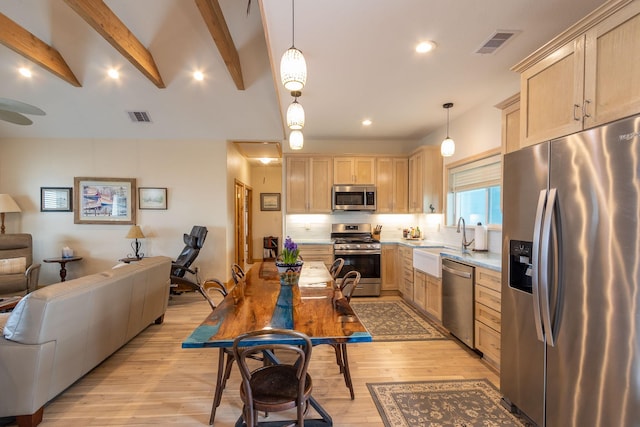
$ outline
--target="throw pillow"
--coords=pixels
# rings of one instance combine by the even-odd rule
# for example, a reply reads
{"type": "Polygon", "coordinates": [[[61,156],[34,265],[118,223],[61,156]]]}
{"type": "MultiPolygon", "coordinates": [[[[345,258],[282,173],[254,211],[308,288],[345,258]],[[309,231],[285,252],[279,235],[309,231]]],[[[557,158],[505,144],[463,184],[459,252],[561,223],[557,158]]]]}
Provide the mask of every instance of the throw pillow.
{"type": "Polygon", "coordinates": [[[26,269],[26,257],[21,257],[17,258],[0,259],[0,275],[25,273],[26,269]]]}

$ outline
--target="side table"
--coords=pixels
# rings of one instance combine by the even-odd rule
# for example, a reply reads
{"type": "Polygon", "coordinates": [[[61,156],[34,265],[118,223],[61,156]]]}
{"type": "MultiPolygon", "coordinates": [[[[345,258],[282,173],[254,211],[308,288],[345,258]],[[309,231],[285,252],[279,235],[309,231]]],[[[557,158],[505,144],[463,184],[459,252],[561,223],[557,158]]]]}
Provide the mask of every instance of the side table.
{"type": "Polygon", "coordinates": [[[59,263],[61,268],[60,269],[60,274],[61,282],[64,282],[66,278],[66,263],[76,261],[82,260],[84,258],[77,256],[70,257],[64,257],[48,258],[43,260],[44,262],[49,263],[59,263]]]}

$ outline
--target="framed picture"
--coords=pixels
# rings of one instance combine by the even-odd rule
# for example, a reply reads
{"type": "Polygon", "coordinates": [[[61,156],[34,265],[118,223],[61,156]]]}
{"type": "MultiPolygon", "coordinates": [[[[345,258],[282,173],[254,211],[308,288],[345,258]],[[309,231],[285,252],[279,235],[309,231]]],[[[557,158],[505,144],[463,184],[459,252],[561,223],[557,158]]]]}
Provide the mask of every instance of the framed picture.
{"type": "Polygon", "coordinates": [[[41,187],[41,212],[68,212],[72,211],[72,187],[41,187]]]}
{"type": "Polygon", "coordinates": [[[260,203],[261,211],[280,211],[281,207],[280,206],[280,193],[260,193],[260,203]]]}
{"type": "Polygon", "coordinates": [[[138,205],[139,209],[162,210],[167,210],[167,188],[160,188],[142,187],[138,188],[139,201],[138,205]]]}
{"type": "Polygon", "coordinates": [[[74,208],[74,223],[79,224],[135,224],[136,205],[136,178],[107,178],[75,177],[73,202],[74,208]]]}

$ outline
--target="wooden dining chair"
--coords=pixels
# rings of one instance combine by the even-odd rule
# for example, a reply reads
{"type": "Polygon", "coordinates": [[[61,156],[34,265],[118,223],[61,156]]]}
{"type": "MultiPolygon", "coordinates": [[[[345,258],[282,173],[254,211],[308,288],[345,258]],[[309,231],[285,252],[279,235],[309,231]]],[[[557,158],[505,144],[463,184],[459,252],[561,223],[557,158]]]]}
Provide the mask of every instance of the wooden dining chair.
{"type": "Polygon", "coordinates": [[[245,277],[245,272],[240,265],[234,263],[231,268],[231,272],[234,283],[237,284],[245,277]]]}
{"type": "Polygon", "coordinates": [[[344,263],[344,259],[342,258],[336,258],[331,266],[329,270],[329,272],[334,281],[336,281],[343,267],[344,263]]]}
{"type": "MultiPolygon", "coordinates": [[[[350,372],[347,351],[347,345],[343,343],[337,343],[335,344],[329,344],[334,348],[336,357],[336,362],[340,369],[340,372],[344,375],[345,384],[350,392],[350,396],[352,400],[355,398],[350,372]]],[[[346,273],[339,284],[337,284],[337,289],[348,302],[350,302],[353,293],[360,281],[361,275],[358,271],[353,270],[346,273]]]]}
{"type": "Polygon", "coordinates": [[[304,416],[308,408],[308,400],[311,396],[312,386],[312,380],[307,371],[312,349],[312,345],[308,336],[295,330],[277,329],[266,329],[246,333],[237,337],[233,344],[233,352],[241,374],[242,380],[240,391],[240,396],[243,403],[243,417],[247,426],[253,427],[258,425],[258,412],[278,412],[297,407],[297,426],[304,426],[304,416]],[[271,364],[262,366],[252,371],[247,362],[249,357],[266,352],[273,355],[276,350],[278,354],[278,360],[274,356],[271,364]],[[292,340],[291,344],[273,344],[268,341],[284,337],[292,340]],[[279,359],[286,356],[286,363],[279,359]],[[264,340],[264,344],[259,343],[264,340]]]}

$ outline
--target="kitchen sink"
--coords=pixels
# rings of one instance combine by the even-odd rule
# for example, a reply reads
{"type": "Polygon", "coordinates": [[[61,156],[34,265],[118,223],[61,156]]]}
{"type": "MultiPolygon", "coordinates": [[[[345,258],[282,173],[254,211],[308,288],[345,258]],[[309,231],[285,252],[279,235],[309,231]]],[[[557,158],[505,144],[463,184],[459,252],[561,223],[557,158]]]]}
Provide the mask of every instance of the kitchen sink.
{"type": "Polygon", "coordinates": [[[413,251],[413,267],[419,270],[436,277],[441,277],[441,263],[440,250],[436,248],[432,249],[416,248],[413,251]]]}

